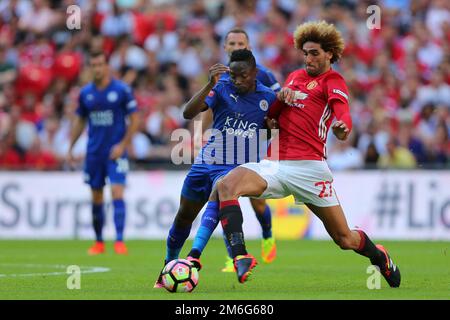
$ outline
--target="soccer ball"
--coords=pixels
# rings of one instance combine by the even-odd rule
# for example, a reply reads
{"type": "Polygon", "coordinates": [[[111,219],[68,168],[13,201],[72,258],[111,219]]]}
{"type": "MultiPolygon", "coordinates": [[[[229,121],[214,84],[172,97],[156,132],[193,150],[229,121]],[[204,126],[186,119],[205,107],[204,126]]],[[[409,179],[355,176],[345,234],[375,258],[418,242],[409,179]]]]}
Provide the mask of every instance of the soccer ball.
{"type": "Polygon", "coordinates": [[[199,277],[198,270],[194,268],[191,262],[185,259],[175,259],[166,264],[162,272],[162,281],[165,288],[170,292],[190,292],[197,286],[199,277]]]}

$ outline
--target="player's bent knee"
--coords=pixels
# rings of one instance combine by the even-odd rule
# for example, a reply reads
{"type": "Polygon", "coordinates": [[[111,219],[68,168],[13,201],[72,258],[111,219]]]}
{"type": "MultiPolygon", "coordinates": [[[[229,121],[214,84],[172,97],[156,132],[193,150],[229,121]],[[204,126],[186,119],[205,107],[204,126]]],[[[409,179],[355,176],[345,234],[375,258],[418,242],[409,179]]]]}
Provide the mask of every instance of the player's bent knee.
{"type": "Polygon", "coordinates": [[[237,191],[236,184],[233,183],[233,179],[231,179],[226,176],[217,183],[217,192],[218,190],[219,199],[223,201],[223,200],[234,199],[238,197],[237,191]]]}

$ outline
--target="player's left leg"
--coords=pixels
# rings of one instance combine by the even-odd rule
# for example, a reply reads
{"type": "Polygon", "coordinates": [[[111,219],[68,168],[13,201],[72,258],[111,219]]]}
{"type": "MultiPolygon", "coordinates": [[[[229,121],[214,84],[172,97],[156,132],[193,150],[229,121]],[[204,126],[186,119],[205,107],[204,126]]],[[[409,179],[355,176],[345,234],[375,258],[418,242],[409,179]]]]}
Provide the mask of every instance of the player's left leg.
{"type": "Polygon", "coordinates": [[[116,240],[114,246],[115,253],[123,255],[128,254],[128,250],[124,242],[124,233],[126,218],[126,205],[124,199],[124,194],[126,179],[126,174],[129,168],[127,157],[122,157],[115,160],[108,160],[108,176],[111,187],[114,215],[114,222],[116,233],[116,240]]]}
{"type": "Polygon", "coordinates": [[[276,256],[276,247],[275,240],[272,235],[272,220],[270,208],[266,203],[265,199],[250,198],[251,204],[255,212],[256,217],[261,225],[262,231],[262,237],[263,237],[261,245],[262,252],[261,253],[263,262],[268,263],[273,262],[276,256]]]}
{"type": "MultiPolygon", "coordinates": [[[[194,240],[192,248],[188,255],[188,259],[201,266],[200,257],[210,238],[219,223],[219,202],[217,192],[217,182],[230,171],[234,167],[228,166],[215,166],[211,167],[210,178],[212,182],[212,190],[209,196],[206,208],[202,216],[201,223],[194,240]]],[[[225,242],[228,249],[228,243],[226,240],[225,242]]],[[[232,266],[232,271],[234,271],[234,266],[232,266]]]]}
{"type": "Polygon", "coordinates": [[[194,261],[200,265],[200,257],[210,238],[212,234],[216,228],[219,222],[219,203],[217,195],[217,190],[216,186],[214,186],[204,212],[201,218],[201,223],[199,228],[196,234],[194,239],[192,248],[188,255],[188,260],[194,261]]]}
{"type": "Polygon", "coordinates": [[[114,245],[114,249],[115,253],[124,255],[128,254],[128,250],[124,242],[124,234],[126,215],[126,205],[124,199],[124,184],[112,184],[111,188],[113,203],[114,215],[114,222],[116,233],[116,240],[114,245]]]}
{"type": "Polygon", "coordinates": [[[381,273],[391,287],[399,287],[401,279],[400,270],[394,263],[383,246],[374,244],[362,230],[350,230],[347,223],[342,207],[339,205],[328,207],[321,207],[311,204],[307,204],[311,211],[319,217],[323,223],[327,231],[338,246],[344,250],[353,250],[359,254],[369,258],[372,264],[379,267],[381,273]]]}

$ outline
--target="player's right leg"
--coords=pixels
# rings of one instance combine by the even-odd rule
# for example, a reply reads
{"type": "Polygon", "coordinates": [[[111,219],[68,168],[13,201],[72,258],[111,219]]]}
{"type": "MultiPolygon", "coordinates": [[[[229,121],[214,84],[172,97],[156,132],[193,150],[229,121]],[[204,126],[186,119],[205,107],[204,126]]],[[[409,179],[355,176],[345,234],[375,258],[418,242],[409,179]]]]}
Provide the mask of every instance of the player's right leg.
{"type": "Polygon", "coordinates": [[[106,169],[103,162],[96,159],[90,158],[89,155],[86,159],[84,169],[84,182],[90,185],[92,197],[92,217],[94,232],[95,230],[96,241],[93,246],[89,248],[88,253],[90,255],[97,255],[105,252],[105,247],[102,235],[102,231],[104,223],[104,214],[103,191],[104,185],[105,185],[106,169]]]}
{"type": "Polygon", "coordinates": [[[199,228],[196,234],[194,239],[192,248],[189,253],[187,259],[194,263],[199,271],[201,268],[200,257],[210,238],[212,234],[216,228],[219,222],[219,204],[218,199],[216,193],[216,188],[215,186],[208,201],[204,212],[201,218],[201,223],[199,228]]]}
{"type": "Polygon", "coordinates": [[[103,188],[99,189],[91,189],[92,199],[92,216],[93,226],[95,233],[96,240],[94,244],[88,249],[88,255],[96,255],[100,254],[105,253],[105,247],[102,234],[102,231],[104,223],[104,218],[103,195],[103,188]]]}
{"type": "Polygon", "coordinates": [[[217,226],[219,221],[219,202],[217,192],[217,182],[231,170],[235,167],[234,166],[224,165],[208,165],[210,181],[212,181],[213,189],[209,197],[205,211],[202,216],[201,223],[194,240],[192,249],[188,255],[188,259],[200,268],[201,268],[200,257],[210,238],[217,226]]]}
{"type": "MultiPolygon", "coordinates": [[[[185,241],[188,237],[191,229],[192,223],[206,202],[211,191],[211,187],[207,169],[205,166],[194,164],[191,168],[184,181],[181,193],[180,201],[180,205],[173,223],[171,227],[167,238],[166,255],[164,262],[164,265],[170,261],[178,258],[185,241]]],[[[156,282],[154,287],[158,288],[162,287],[161,274],[160,274],[156,282]]]]}
{"type": "MultiPolygon", "coordinates": [[[[180,199],[180,206],[174,221],[169,231],[166,243],[166,256],[164,260],[164,267],[170,260],[178,259],[180,251],[189,235],[191,229],[192,223],[204,205],[206,201],[193,201],[186,198],[182,195],[180,199]]],[[[153,288],[162,288],[162,279],[160,274],[153,288]]]]}

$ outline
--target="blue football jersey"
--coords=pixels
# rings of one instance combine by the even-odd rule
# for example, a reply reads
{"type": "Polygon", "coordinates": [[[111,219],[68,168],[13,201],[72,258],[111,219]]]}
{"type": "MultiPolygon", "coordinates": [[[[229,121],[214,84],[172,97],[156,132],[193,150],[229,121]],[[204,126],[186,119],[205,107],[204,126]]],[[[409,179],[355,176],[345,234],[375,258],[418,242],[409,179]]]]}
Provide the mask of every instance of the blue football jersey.
{"type": "MultiPolygon", "coordinates": [[[[277,92],[282,89],[280,85],[271,71],[267,68],[259,64],[256,65],[258,72],[256,78],[259,81],[265,86],[271,89],[276,92],[277,92]]],[[[219,81],[224,81],[229,79],[230,77],[229,73],[226,73],[221,75],[219,81]]]]}
{"type": "Polygon", "coordinates": [[[97,89],[93,82],[82,88],[79,97],[79,105],[76,111],[79,116],[88,120],[88,137],[87,156],[108,157],[112,146],[120,142],[123,138],[126,132],[126,117],[133,112],[137,111],[137,103],[133,95],[131,88],[126,84],[116,79],[112,79],[108,86],[101,90],[97,89]]]}
{"type": "Polygon", "coordinates": [[[259,161],[266,155],[267,149],[267,131],[264,129],[265,125],[265,117],[271,104],[276,100],[276,93],[256,80],[256,88],[254,92],[243,94],[238,94],[233,83],[229,79],[219,81],[206,98],[205,102],[213,113],[213,122],[211,136],[209,140],[205,145],[194,163],[221,164],[239,165],[244,163],[259,161]]]}

